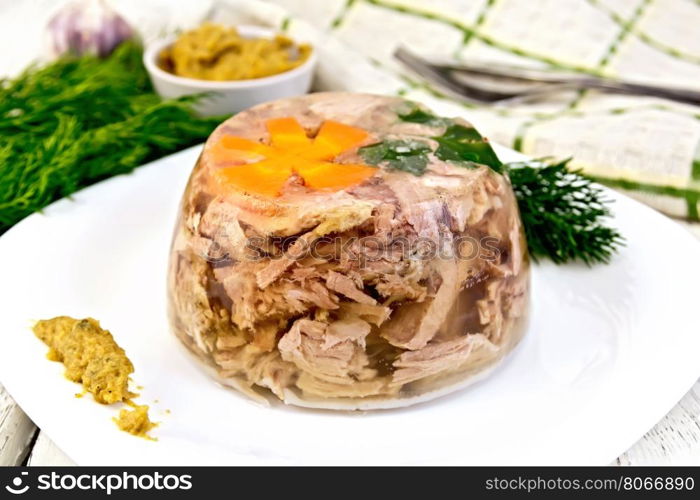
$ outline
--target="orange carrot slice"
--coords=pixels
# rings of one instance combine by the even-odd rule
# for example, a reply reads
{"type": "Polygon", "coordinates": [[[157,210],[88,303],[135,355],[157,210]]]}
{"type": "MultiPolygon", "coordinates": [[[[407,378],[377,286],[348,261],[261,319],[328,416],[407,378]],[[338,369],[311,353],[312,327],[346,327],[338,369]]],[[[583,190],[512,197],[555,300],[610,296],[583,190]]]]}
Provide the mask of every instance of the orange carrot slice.
{"type": "Polygon", "coordinates": [[[377,168],[366,165],[356,164],[335,164],[319,163],[314,166],[298,170],[299,175],[304,179],[306,186],[315,189],[325,189],[334,190],[346,188],[360,183],[371,177],[377,172],[377,168]]]}
{"type": "Polygon", "coordinates": [[[220,144],[227,149],[255,153],[267,156],[275,154],[275,149],[262,143],[235,136],[225,135],[220,140],[220,144]]]}
{"type": "Polygon", "coordinates": [[[285,149],[307,147],[311,144],[311,140],[308,138],[304,129],[296,119],[288,117],[268,120],[266,126],[270,135],[270,141],[272,146],[276,148],[285,149]]]}
{"type": "Polygon", "coordinates": [[[274,154],[274,150],[266,145],[238,137],[232,136],[223,136],[211,149],[211,154],[214,161],[219,164],[238,164],[247,163],[263,159],[269,155],[274,154]]]}
{"type": "Polygon", "coordinates": [[[367,131],[330,120],[324,122],[313,140],[308,138],[304,129],[295,118],[284,117],[267,120],[266,126],[270,135],[270,145],[235,136],[223,136],[212,149],[213,158],[220,165],[227,165],[215,171],[219,181],[247,192],[273,197],[279,196],[287,180],[295,172],[304,179],[306,186],[312,189],[341,189],[360,183],[375,174],[377,168],[360,164],[337,164],[331,162],[337,155],[361,144],[369,135],[367,131]]]}
{"type": "Polygon", "coordinates": [[[308,157],[320,160],[329,160],[341,153],[358,145],[364,141],[369,135],[366,131],[361,129],[330,120],[323,123],[317,135],[314,140],[313,148],[308,157]]]}
{"type": "Polygon", "coordinates": [[[232,185],[245,192],[260,194],[271,197],[275,197],[280,195],[284,185],[292,174],[292,169],[279,168],[277,165],[270,165],[270,161],[263,161],[254,164],[242,166],[223,168],[217,170],[216,174],[224,184],[232,185]]]}

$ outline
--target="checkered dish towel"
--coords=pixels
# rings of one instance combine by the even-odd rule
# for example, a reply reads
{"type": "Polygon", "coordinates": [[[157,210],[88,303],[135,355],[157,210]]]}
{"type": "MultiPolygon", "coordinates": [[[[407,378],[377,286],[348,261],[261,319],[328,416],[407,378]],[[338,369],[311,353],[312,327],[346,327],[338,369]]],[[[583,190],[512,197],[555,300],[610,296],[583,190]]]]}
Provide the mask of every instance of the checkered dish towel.
{"type": "MultiPolygon", "coordinates": [[[[601,181],[669,214],[700,220],[700,108],[655,98],[571,91],[553,94],[543,101],[504,108],[466,105],[444,97],[403,69],[391,56],[400,43],[420,55],[476,61],[493,61],[535,67],[551,66],[592,74],[700,89],[700,0],[209,0],[109,0],[142,33],[146,41],[173,29],[194,27],[206,19],[226,23],[252,23],[272,26],[287,32],[293,38],[314,42],[320,57],[316,88],[320,90],[347,90],[399,95],[425,103],[443,115],[462,115],[474,123],[490,139],[532,156],[574,157],[573,164],[601,181]]],[[[0,11],[33,8],[45,13],[56,0],[29,0],[1,4],[0,11]]],[[[37,38],[26,25],[12,35],[14,47],[27,45],[37,38]],[[17,45],[17,36],[26,35],[26,43],[17,45]]]]}

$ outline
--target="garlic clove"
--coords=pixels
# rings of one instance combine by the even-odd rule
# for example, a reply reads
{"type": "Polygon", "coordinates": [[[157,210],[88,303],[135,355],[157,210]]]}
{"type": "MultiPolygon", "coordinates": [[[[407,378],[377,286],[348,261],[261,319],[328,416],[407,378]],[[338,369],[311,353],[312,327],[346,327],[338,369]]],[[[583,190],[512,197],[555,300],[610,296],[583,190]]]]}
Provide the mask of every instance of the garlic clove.
{"type": "Polygon", "coordinates": [[[50,55],[55,58],[65,54],[81,55],[89,53],[104,57],[110,54],[116,46],[125,40],[133,37],[134,32],[128,23],[102,0],[77,0],[67,4],[52,16],[47,26],[50,55]]]}

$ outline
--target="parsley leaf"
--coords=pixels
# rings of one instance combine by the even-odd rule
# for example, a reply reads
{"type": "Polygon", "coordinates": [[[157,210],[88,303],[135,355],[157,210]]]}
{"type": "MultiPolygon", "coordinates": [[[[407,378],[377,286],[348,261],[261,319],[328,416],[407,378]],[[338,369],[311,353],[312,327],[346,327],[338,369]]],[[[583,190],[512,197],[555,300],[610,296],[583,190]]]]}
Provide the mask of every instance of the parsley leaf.
{"type": "Polygon", "coordinates": [[[449,124],[451,120],[437,116],[427,111],[412,103],[412,105],[409,111],[405,113],[399,113],[399,117],[402,121],[423,124],[430,126],[444,126],[449,124]]]}
{"type": "Polygon", "coordinates": [[[408,112],[399,113],[399,117],[402,121],[423,124],[436,127],[445,126],[445,132],[439,136],[431,137],[440,144],[435,153],[438,158],[464,167],[473,168],[475,163],[485,165],[499,173],[503,171],[502,164],[486,139],[484,139],[474,127],[457,124],[453,120],[435,115],[423,109],[415,103],[411,103],[408,112]]]}
{"type": "Polygon", "coordinates": [[[430,146],[423,142],[416,140],[388,140],[360,148],[358,152],[365,162],[372,165],[377,165],[382,164],[388,168],[407,172],[416,175],[421,175],[425,172],[428,162],[428,154],[431,150],[430,146]]]}
{"type": "Polygon", "coordinates": [[[502,173],[503,169],[502,164],[496,155],[488,141],[483,138],[476,129],[472,127],[468,127],[458,124],[449,125],[443,135],[432,138],[437,141],[439,145],[434,154],[441,160],[459,164],[464,166],[473,167],[473,163],[485,165],[489,167],[497,173],[502,173]]]}

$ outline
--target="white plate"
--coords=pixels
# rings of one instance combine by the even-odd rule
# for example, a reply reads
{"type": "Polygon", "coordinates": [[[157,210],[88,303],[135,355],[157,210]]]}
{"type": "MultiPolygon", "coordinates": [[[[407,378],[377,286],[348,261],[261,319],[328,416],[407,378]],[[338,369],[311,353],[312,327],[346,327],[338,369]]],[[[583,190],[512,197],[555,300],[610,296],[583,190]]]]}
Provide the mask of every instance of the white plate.
{"type": "MultiPolygon", "coordinates": [[[[165,275],[169,244],[181,192],[200,149],[195,147],[140,169],[134,174],[105,181],[24,220],[0,239],[0,381],[34,421],[79,465],[261,464],[607,464],[636,441],[678,401],[700,375],[697,292],[700,281],[700,245],[680,227],[638,203],[611,191],[617,224],[627,238],[627,246],[609,266],[537,265],[533,272],[533,317],[526,338],[509,360],[487,380],[447,397],[407,409],[361,413],[338,413],[297,409],[278,405],[265,409],[210,381],[181,348],[168,329],[165,311],[165,275]],[[153,403],[154,417],[161,422],[155,443],[120,432],[111,420],[117,409],[73,397],[80,387],[62,377],[62,365],[45,360],[46,347],[30,332],[31,321],[56,315],[93,316],[112,332],[136,365],[135,383],[145,386],[140,402],[153,403]]],[[[516,158],[515,153],[500,152],[504,160],[516,158]]]]}

